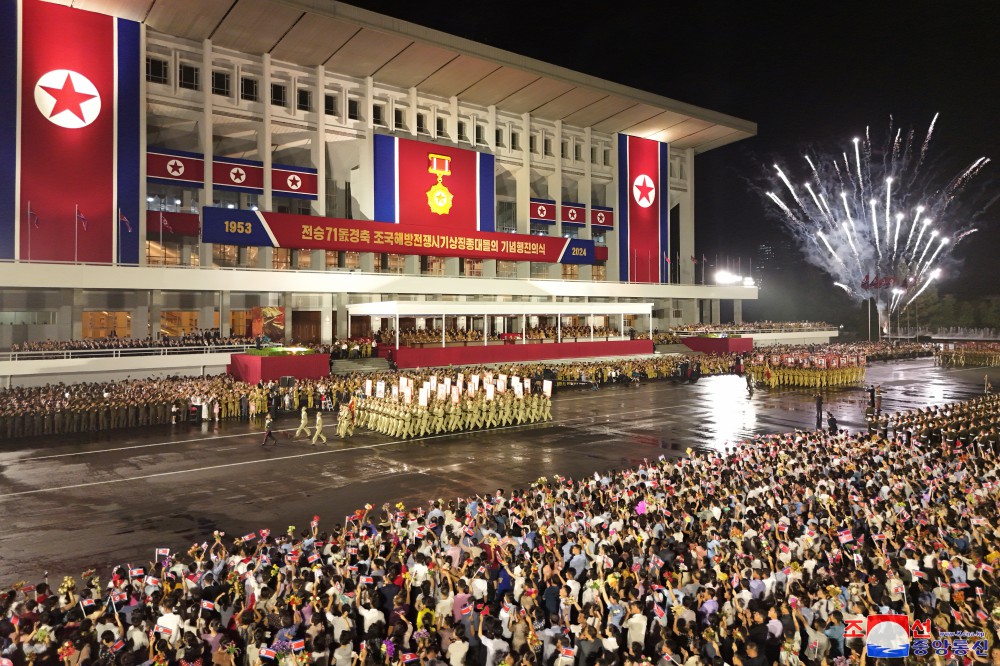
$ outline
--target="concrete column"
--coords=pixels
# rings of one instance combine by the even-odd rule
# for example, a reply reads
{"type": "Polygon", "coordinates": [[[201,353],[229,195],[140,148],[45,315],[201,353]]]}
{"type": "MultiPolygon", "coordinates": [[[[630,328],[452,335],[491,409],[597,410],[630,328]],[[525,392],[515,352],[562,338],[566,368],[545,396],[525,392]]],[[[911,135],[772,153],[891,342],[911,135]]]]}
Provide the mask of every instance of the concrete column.
{"type": "MultiPolygon", "coordinates": [[[[326,216],[326,182],[327,178],[326,167],[326,125],[327,117],[325,111],[325,69],[323,65],[318,65],[314,72],[315,80],[314,93],[316,116],[316,128],[311,147],[311,160],[317,171],[317,199],[311,203],[312,214],[319,216],[326,216]]],[[[317,262],[316,253],[322,251],[313,251],[312,256],[312,270],[325,270],[325,260],[317,262]]]]}
{"type": "Polygon", "coordinates": [[[409,107],[406,116],[406,122],[409,133],[413,137],[417,137],[418,92],[416,87],[410,87],[408,93],[409,107]]]}
{"type": "Polygon", "coordinates": [[[496,140],[496,131],[497,127],[496,116],[496,108],[494,104],[487,107],[486,126],[486,141],[490,151],[495,154],[497,149],[496,140]]]}
{"type": "MultiPolygon", "coordinates": [[[[202,86],[202,104],[203,110],[200,125],[200,143],[204,158],[204,177],[202,206],[213,206],[214,196],[212,177],[213,167],[214,123],[213,114],[213,101],[211,91],[212,53],[212,39],[204,39],[203,44],[203,55],[201,71],[203,75],[202,86]]],[[[213,245],[209,243],[199,243],[199,265],[203,267],[213,267],[213,245]]],[[[157,316],[153,321],[158,333],[159,329],[159,317],[157,316]]]]}
{"type": "Polygon", "coordinates": [[[685,166],[687,173],[687,191],[680,198],[679,242],[680,246],[677,250],[680,254],[681,279],[682,283],[691,284],[695,283],[695,267],[689,257],[695,256],[695,222],[694,199],[695,195],[694,184],[694,153],[693,149],[684,150],[685,166]]]}
{"type": "Polygon", "coordinates": [[[345,293],[340,293],[336,295],[336,304],[337,318],[335,334],[334,338],[341,339],[346,339],[349,334],[349,320],[347,307],[348,301],[348,295],[345,293]]]}
{"type": "Polygon", "coordinates": [[[710,323],[717,324],[721,323],[721,303],[720,299],[711,299],[710,304],[710,316],[711,318],[710,323]]]}
{"type": "Polygon", "coordinates": [[[458,257],[445,257],[445,276],[459,276],[460,272],[460,261],[458,257]]]}
{"type": "Polygon", "coordinates": [[[521,145],[522,151],[522,166],[515,171],[517,234],[530,234],[530,193],[531,167],[530,138],[531,126],[530,113],[523,113],[521,120],[521,130],[523,138],[521,145]]]}
{"type": "Polygon", "coordinates": [[[216,309],[215,302],[217,292],[204,292],[199,294],[198,323],[198,327],[202,329],[213,329],[216,309]]]}
{"type": "Polygon", "coordinates": [[[742,303],[743,303],[742,299],[733,299],[733,322],[738,324],[743,322],[743,315],[742,311],[743,307],[742,303]]]}
{"type": "Polygon", "coordinates": [[[420,256],[416,255],[404,255],[404,273],[408,275],[416,275],[420,274],[420,256]]]}
{"type": "MultiPolygon", "coordinates": [[[[262,69],[263,107],[262,122],[258,137],[258,154],[263,164],[264,187],[259,206],[262,211],[273,211],[272,170],[271,87],[272,83],[271,60],[270,53],[264,53],[262,57],[262,69]]],[[[296,92],[293,88],[289,95],[295,96],[296,92]]]]}
{"type": "Polygon", "coordinates": [[[446,124],[449,137],[452,142],[458,143],[458,117],[459,113],[458,100],[457,96],[453,96],[449,98],[449,109],[447,122],[446,124]]]}
{"type": "Polygon", "coordinates": [[[321,296],[321,319],[320,339],[321,344],[331,344],[334,338],[334,333],[333,316],[336,310],[334,304],[335,299],[333,294],[324,292],[321,296]]]}
{"type": "Polygon", "coordinates": [[[293,319],[293,294],[290,292],[282,292],[282,306],[284,307],[285,317],[284,342],[289,344],[294,338],[294,333],[293,328],[294,324],[293,319]]]}
{"type": "Polygon", "coordinates": [[[161,290],[151,290],[149,293],[149,305],[148,309],[149,327],[149,335],[155,339],[159,338],[161,331],[161,319],[163,303],[163,296],[161,290]]]}
{"type": "Polygon", "coordinates": [[[553,140],[554,143],[553,148],[555,167],[553,174],[549,178],[549,196],[556,201],[556,221],[554,225],[555,229],[554,235],[562,237],[562,217],[561,208],[563,199],[562,192],[562,165],[563,161],[561,152],[562,150],[562,121],[556,119],[553,140]]]}
{"type": "Polygon", "coordinates": [[[591,207],[593,203],[592,172],[591,150],[592,148],[592,136],[590,126],[584,129],[584,143],[583,147],[584,167],[584,178],[579,182],[578,201],[586,206],[585,219],[586,226],[580,230],[580,237],[589,239],[592,238],[591,220],[591,207]]]}
{"type": "Polygon", "coordinates": [[[375,272],[375,267],[376,255],[372,252],[362,252],[360,255],[360,269],[362,272],[371,273],[375,272]]]}
{"type": "Polygon", "coordinates": [[[482,265],[482,277],[487,278],[497,278],[497,260],[483,260],[482,265]]]}
{"type": "MultiPolygon", "coordinates": [[[[132,312],[129,335],[133,338],[144,338],[149,335],[150,295],[149,291],[135,291],[136,305],[132,312]]],[[[63,339],[61,335],[59,339],[63,339]]]]}
{"type": "Polygon", "coordinates": [[[219,292],[219,320],[220,336],[227,337],[231,335],[231,291],[224,290],[219,292]]]}
{"type": "Polygon", "coordinates": [[[310,270],[317,271],[323,271],[327,270],[326,263],[326,250],[314,250],[309,251],[310,259],[310,270]]]}

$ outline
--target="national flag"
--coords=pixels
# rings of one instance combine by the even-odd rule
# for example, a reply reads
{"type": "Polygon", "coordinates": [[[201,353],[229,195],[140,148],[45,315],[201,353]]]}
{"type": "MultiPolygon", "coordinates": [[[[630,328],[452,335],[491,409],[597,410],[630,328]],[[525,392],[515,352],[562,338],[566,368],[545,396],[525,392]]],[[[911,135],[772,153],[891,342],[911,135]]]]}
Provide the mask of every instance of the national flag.
{"type": "Polygon", "coordinates": [[[123,592],[114,593],[110,596],[110,600],[115,603],[121,603],[126,602],[128,598],[127,594],[123,592]]]}
{"type": "Polygon", "coordinates": [[[792,573],[792,571],[791,567],[784,567],[786,568],[782,569],[782,573],[787,577],[788,576],[792,573]]]}
{"type": "Polygon", "coordinates": [[[147,576],[145,579],[145,584],[152,586],[158,586],[162,583],[159,578],[152,576],[147,576]]]}
{"type": "Polygon", "coordinates": [[[788,528],[788,526],[784,523],[778,523],[777,527],[777,531],[781,533],[786,533],[788,528]]]}
{"type": "Polygon", "coordinates": [[[471,615],[473,608],[469,605],[467,604],[461,608],[459,613],[463,616],[467,616],[471,615]]]}
{"type": "Polygon", "coordinates": [[[904,593],[904,586],[902,585],[895,585],[892,592],[894,594],[900,595],[904,593]]]}
{"type": "Polygon", "coordinates": [[[976,610],[976,616],[979,620],[984,622],[988,620],[989,617],[987,613],[980,608],[976,610]]]}
{"type": "Polygon", "coordinates": [[[782,553],[789,553],[790,551],[789,546],[783,543],[779,545],[779,548],[782,553]]]}
{"type": "Polygon", "coordinates": [[[162,233],[167,233],[174,234],[175,232],[173,228],[161,210],[159,213],[159,231],[162,233]]]}
{"type": "Polygon", "coordinates": [[[401,659],[404,663],[408,663],[417,660],[418,658],[417,654],[407,652],[401,654],[401,659]]]}
{"type": "Polygon", "coordinates": [[[173,634],[173,630],[165,626],[158,624],[156,624],[154,628],[154,633],[159,633],[166,636],[169,636],[173,634]]]}
{"type": "Polygon", "coordinates": [[[654,604],[654,613],[656,617],[661,619],[665,616],[665,612],[662,607],[658,604],[654,604]]]}
{"type": "Polygon", "coordinates": [[[572,658],[575,656],[575,648],[570,646],[568,647],[563,647],[561,650],[561,654],[563,657],[572,658]]]}
{"type": "Polygon", "coordinates": [[[94,599],[82,599],[80,602],[81,607],[84,609],[88,609],[93,607],[96,605],[94,599]]]}
{"type": "Polygon", "coordinates": [[[970,587],[967,583],[963,582],[955,582],[957,583],[953,583],[951,587],[955,590],[962,590],[967,589],[970,587]]]}
{"type": "Polygon", "coordinates": [[[78,210],[77,209],[76,214],[77,222],[81,225],[84,231],[87,231],[89,226],[89,221],[83,213],[78,210]]]}
{"type": "Polygon", "coordinates": [[[132,233],[133,229],[130,222],[123,212],[119,209],[118,213],[119,217],[119,222],[124,224],[128,233],[132,233]]]}
{"type": "Polygon", "coordinates": [[[204,573],[193,573],[185,575],[185,579],[195,584],[199,583],[204,573]]]}
{"type": "Polygon", "coordinates": [[[259,656],[263,658],[276,659],[277,655],[276,651],[270,648],[261,648],[259,651],[259,656]]]}
{"type": "Polygon", "coordinates": [[[307,562],[311,564],[314,563],[320,559],[321,555],[318,553],[313,553],[307,558],[307,562]]]}
{"type": "Polygon", "coordinates": [[[951,613],[955,620],[961,622],[963,618],[962,614],[959,610],[955,609],[954,608],[951,612],[951,613]]]}
{"type": "Polygon", "coordinates": [[[876,534],[872,537],[874,541],[885,541],[887,537],[883,534],[876,534]]]}
{"type": "Polygon", "coordinates": [[[270,534],[270,530],[268,529],[262,529],[258,531],[261,538],[262,539],[266,539],[270,534]]]}
{"type": "Polygon", "coordinates": [[[170,553],[169,548],[157,548],[155,552],[157,557],[169,557],[170,553]]]}
{"type": "Polygon", "coordinates": [[[116,653],[125,647],[125,643],[122,639],[118,639],[111,647],[112,653],[116,653]]]}
{"type": "Polygon", "coordinates": [[[305,649],[305,643],[304,639],[299,639],[291,642],[291,646],[293,650],[297,652],[305,649]]]}
{"type": "Polygon", "coordinates": [[[556,220],[556,202],[552,200],[539,198],[530,198],[529,205],[529,221],[539,223],[554,224],[556,220]]]}
{"type": "Polygon", "coordinates": [[[926,574],[922,571],[918,570],[912,572],[912,576],[915,578],[920,579],[924,579],[926,578],[926,574]]]}
{"type": "Polygon", "coordinates": [[[808,649],[811,650],[816,650],[818,647],[818,640],[812,640],[808,645],[808,649]]]}
{"type": "Polygon", "coordinates": [[[211,611],[215,611],[215,605],[213,602],[206,600],[202,600],[200,603],[200,608],[204,610],[211,611]]]}
{"type": "Polygon", "coordinates": [[[669,255],[669,193],[668,172],[669,158],[667,144],[635,136],[618,134],[618,199],[620,207],[618,211],[619,277],[622,282],[647,282],[658,283],[664,281],[664,267],[658,258],[665,253],[669,255]]]}
{"type": "Polygon", "coordinates": [[[838,532],[838,538],[840,543],[845,544],[855,540],[849,528],[838,532]]]}
{"type": "Polygon", "coordinates": [[[373,585],[374,581],[373,577],[369,576],[362,576],[359,580],[359,584],[373,585]]]}
{"type": "Polygon", "coordinates": [[[141,577],[145,575],[144,568],[133,568],[129,570],[129,577],[134,578],[141,577]]]}
{"type": "Polygon", "coordinates": [[[994,569],[991,565],[984,563],[980,563],[980,567],[982,571],[988,573],[992,573],[994,569]]]}

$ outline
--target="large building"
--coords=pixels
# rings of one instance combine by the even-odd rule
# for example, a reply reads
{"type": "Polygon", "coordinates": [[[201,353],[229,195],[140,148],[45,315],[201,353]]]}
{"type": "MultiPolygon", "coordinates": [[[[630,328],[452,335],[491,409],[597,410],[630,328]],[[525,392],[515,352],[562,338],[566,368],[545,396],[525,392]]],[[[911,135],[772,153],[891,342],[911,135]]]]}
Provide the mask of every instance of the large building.
{"type": "MultiPolygon", "coordinates": [[[[653,317],[625,324],[663,329],[682,322],[718,320],[720,300],[733,299],[738,320],[741,300],[757,296],[753,285],[696,285],[695,156],[755,134],[756,124],[328,0],[18,0],[3,3],[3,80],[9,92],[0,103],[4,150],[0,150],[0,346],[35,339],[175,334],[198,327],[245,334],[253,307],[284,307],[289,338],[320,341],[368,333],[386,323],[376,317],[348,317],[348,305],[380,301],[491,301],[525,302],[654,303],[653,317]]],[[[472,318],[455,317],[448,326],[483,325],[472,318]]],[[[490,330],[503,331],[510,322],[498,315],[490,330]]]]}

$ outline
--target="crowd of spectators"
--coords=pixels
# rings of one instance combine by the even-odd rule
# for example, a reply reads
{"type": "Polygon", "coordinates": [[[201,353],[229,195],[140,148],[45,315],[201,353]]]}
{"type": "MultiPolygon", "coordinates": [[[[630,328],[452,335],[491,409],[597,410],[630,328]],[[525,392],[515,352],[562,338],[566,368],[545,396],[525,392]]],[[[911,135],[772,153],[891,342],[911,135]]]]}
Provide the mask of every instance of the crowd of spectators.
{"type": "Polygon", "coordinates": [[[943,366],[964,367],[995,367],[1000,366],[1000,343],[990,342],[968,342],[955,344],[945,345],[935,353],[936,363],[943,366]]]}
{"type": "Polygon", "coordinates": [[[231,666],[649,666],[810,666],[864,664],[863,643],[851,629],[873,614],[906,613],[928,636],[912,640],[911,659],[928,664],[995,664],[1000,657],[1000,586],[994,569],[1000,561],[1000,443],[996,434],[1000,398],[989,396],[893,416],[891,433],[803,432],[759,436],[716,451],[694,451],[580,478],[542,477],[528,487],[428,502],[424,506],[365,505],[343,520],[314,515],[306,528],[272,526],[237,537],[219,530],[191,544],[163,544],[153,562],[121,564],[51,584],[36,578],[15,584],[0,598],[0,653],[14,665],[231,666]],[[956,640],[957,632],[981,633],[982,639],[956,640]]]}
{"type": "Polygon", "coordinates": [[[837,327],[825,322],[793,321],[780,322],[765,320],[762,321],[733,323],[722,323],[714,324],[702,323],[677,326],[671,329],[675,332],[694,333],[752,332],[757,331],[777,331],[822,330],[833,329],[837,327]]]}
{"type": "Polygon", "coordinates": [[[11,352],[58,352],[92,350],[111,350],[224,346],[253,345],[256,341],[254,337],[234,336],[221,336],[218,329],[200,330],[180,336],[171,336],[135,338],[112,335],[102,338],[93,338],[74,340],[48,340],[15,344],[11,345],[11,352]]]}

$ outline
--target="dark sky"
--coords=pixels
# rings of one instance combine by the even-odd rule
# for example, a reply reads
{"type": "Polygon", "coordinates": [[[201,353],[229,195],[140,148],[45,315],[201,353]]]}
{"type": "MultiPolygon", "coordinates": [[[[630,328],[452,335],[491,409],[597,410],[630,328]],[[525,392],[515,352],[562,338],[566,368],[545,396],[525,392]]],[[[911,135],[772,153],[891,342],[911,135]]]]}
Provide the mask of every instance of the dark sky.
{"type": "MultiPolygon", "coordinates": [[[[764,207],[746,183],[761,176],[759,165],[780,156],[793,163],[804,145],[848,142],[868,125],[884,132],[892,113],[898,124],[924,131],[935,113],[940,112],[934,144],[957,169],[982,155],[1000,160],[1000,4],[991,0],[778,2],[717,2],[709,0],[617,2],[351,2],[358,6],[686,102],[756,121],[758,136],[697,157],[696,252],[750,256],[755,245],[784,233],[765,216],[764,207]]],[[[943,285],[943,289],[975,293],[1000,293],[994,279],[996,250],[1000,249],[1000,203],[988,215],[989,229],[955,252],[966,260],[960,276],[943,285]]]]}

